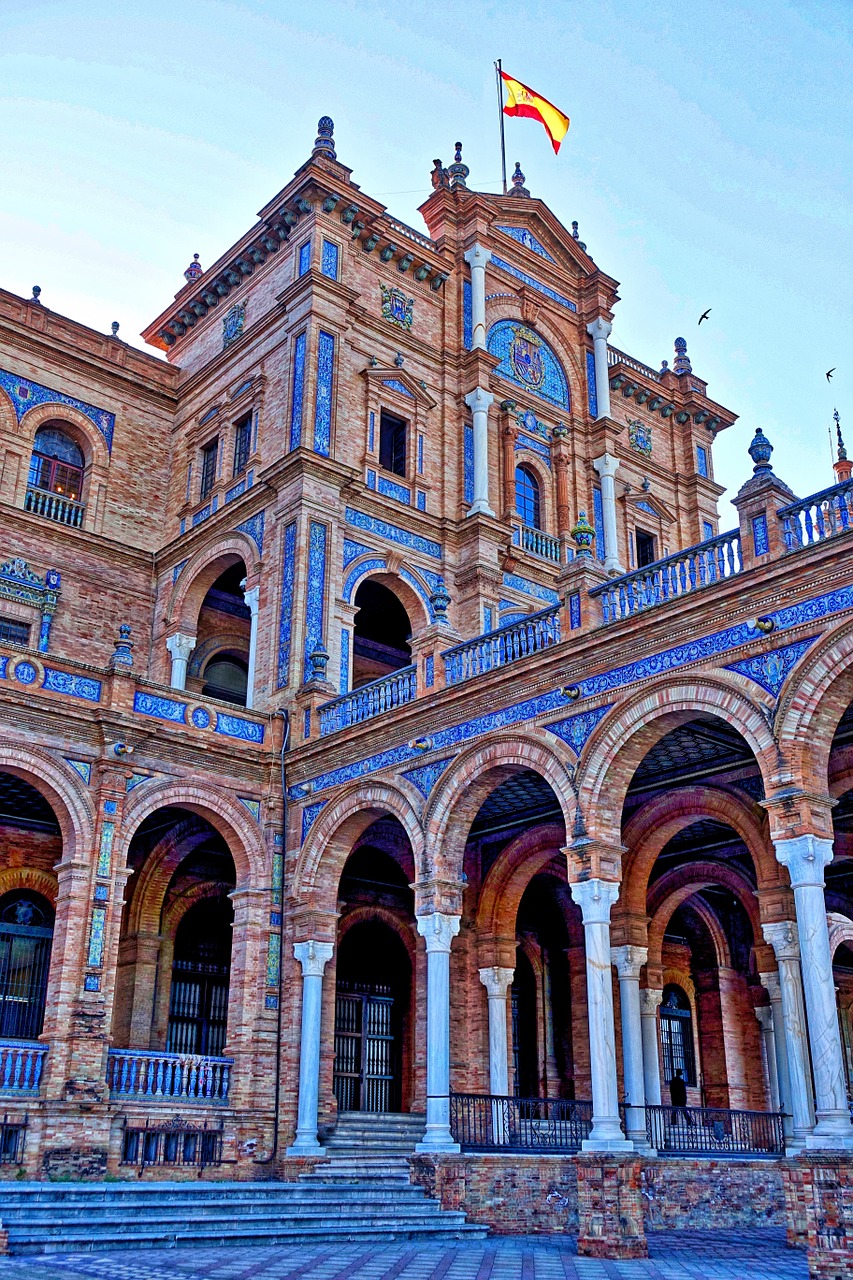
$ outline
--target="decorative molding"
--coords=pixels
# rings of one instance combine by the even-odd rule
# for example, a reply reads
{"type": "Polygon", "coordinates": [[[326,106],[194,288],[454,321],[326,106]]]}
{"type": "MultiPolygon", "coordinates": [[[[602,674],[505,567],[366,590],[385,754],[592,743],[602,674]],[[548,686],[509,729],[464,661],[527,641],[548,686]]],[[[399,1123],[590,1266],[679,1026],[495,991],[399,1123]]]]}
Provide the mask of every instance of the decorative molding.
{"type": "Polygon", "coordinates": [[[799,660],[818,639],[818,634],[787,645],[726,665],[725,669],[734,671],[750,678],[777,699],[788,675],[799,660]]]}
{"type": "Polygon", "coordinates": [[[0,389],[6,392],[15,411],[17,421],[20,422],[25,413],[34,407],[44,404],[54,404],[74,409],[86,416],[98,430],[105,440],[109,452],[111,452],[115,422],[115,415],[85,402],[4,370],[0,370],[0,389]]]}
{"type": "Polygon", "coordinates": [[[404,292],[398,288],[394,287],[389,288],[384,284],[380,282],[381,302],[381,312],[383,319],[405,330],[411,330],[413,322],[413,315],[414,299],[408,298],[404,292]]]}
{"type": "Polygon", "coordinates": [[[405,778],[413,784],[425,799],[428,799],[435,784],[456,756],[452,755],[408,771],[404,771],[401,776],[405,778]]]}
{"type": "Polygon", "coordinates": [[[495,224],[495,229],[508,236],[531,251],[550,262],[554,264],[555,260],[540,241],[525,227],[495,224]]]}
{"type": "Polygon", "coordinates": [[[253,540],[257,548],[259,555],[263,554],[265,518],[265,511],[260,511],[248,519],[237,526],[237,530],[245,534],[253,540]]]}
{"type": "Polygon", "coordinates": [[[368,515],[348,506],[345,510],[345,520],[347,524],[431,557],[440,560],[442,556],[442,549],[439,543],[412,533],[407,530],[388,522],[368,515]]]}
{"type": "Polygon", "coordinates": [[[520,270],[504,260],[492,254],[491,261],[494,266],[512,276],[536,291],[547,297],[558,305],[572,312],[577,313],[577,305],[563,295],[536,280],[528,274],[520,270]]]}
{"type": "MultiPolygon", "coordinates": [[[[560,598],[558,593],[554,590],[517,575],[504,572],[503,577],[503,585],[541,600],[549,604],[558,604],[560,598]]],[[[517,604],[513,603],[511,607],[518,608],[517,604]]]]}

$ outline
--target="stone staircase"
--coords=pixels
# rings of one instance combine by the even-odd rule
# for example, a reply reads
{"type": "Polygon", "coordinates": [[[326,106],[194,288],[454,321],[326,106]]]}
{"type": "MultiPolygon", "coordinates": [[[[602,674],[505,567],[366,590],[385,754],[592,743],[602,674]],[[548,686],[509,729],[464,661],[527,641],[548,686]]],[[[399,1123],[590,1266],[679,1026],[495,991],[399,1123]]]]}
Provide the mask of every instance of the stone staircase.
{"type": "Polygon", "coordinates": [[[16,1255],[121,1249],[309,1244],[313,1245],[401,1241],[426,1242],[484,1238],[487,1229],[466,1223],[463,1213],[444,1210],[409,1181],[407,1158],[424,1131],[424,1117],[344,1114],[326,1148],[330,1160],[295,1182],[211,1182],[0,1183],[0,1221],[8,1234],[10,1254],[16,1255]]]}

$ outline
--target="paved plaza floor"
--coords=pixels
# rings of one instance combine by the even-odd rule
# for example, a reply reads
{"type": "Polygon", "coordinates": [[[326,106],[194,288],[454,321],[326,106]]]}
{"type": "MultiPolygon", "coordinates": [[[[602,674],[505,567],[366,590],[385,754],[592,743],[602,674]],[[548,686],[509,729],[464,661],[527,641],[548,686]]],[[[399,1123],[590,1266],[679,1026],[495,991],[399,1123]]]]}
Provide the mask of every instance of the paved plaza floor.
{"type": "Polygon", "coordinates": [[[785,1249],[784,1230],[754,1230],[747,1233],[656,1232],[649,1235],[650,1259],[641,1261],[621,1262],[578,1258],[571,1238],[539,1237],[495,1238],[474,1243],[399,1244],[339,1247],[301,1247],[241,1249],[208,1248],[128,1251],[44,1256],[0,1261],[0,1280],[808,1280],[805,1253],[785,1249]]]}

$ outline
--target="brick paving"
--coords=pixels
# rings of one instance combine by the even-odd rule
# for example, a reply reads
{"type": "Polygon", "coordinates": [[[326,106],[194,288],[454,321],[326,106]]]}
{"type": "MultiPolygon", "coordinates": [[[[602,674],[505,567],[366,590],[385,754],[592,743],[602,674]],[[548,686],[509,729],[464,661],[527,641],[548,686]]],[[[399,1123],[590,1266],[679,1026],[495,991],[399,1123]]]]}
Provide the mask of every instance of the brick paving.
{"type": "Polygon", "coordinates": [[[655,1232],[649,1234],[650,1260],[623,1262],[577,1258],[573,1239],[532,1237],[501,1238],[475,1243],[416,1245],[406,1243],[343,1248],[307,1247],[240,1249],[197,1248],[60,1255],[4,1260],[0,1265],[1,1280],[210,1280],[808,1280],[805,1254],[786,1249],[783,1230],[754,1230],[747,1233],[699,1232],[655,1232]]]}

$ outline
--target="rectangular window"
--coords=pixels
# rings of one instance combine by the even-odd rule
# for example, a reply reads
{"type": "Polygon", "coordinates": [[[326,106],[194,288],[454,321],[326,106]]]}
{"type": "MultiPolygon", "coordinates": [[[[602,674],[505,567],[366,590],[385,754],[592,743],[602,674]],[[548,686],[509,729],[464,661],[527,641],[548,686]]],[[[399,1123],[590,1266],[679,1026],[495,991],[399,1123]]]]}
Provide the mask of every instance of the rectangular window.
{"type": "Polygon", "coordinates": [[[0,618],[0,641],[25,646],[29,645],[30,625],[13,620],[0,618]]]}
{"type": "Polygon", "coordinates": [[[211,491],[215,482],[219,440],[218,436],[202,449],[202,461],[200,491],[200,496],[203,500],[211,491]]]}
{"type": "Polygon", "coordinates": [[[406,476],[407,422],[383,410],[380,415],[380,433],[379,456],[380,466],[400,476],[406,476]]]}
{"type": "Polygon", "coordinates": [[[652,535],[644,531],[637,529],[635,534],[636,544],[636,563],[638,568],[644,567],[653,563],[656,559],[655,548],[655,540],[652,535]]]}
{"type": "Polygon", "coordinates": [[[235,424],[233,471],[233,477],[241,475],[246,468],[251,450],[252,420],[252,414],[248,413],[235,424]]]}
{"type": "Polygon", "coordinates": [[[300,247],[298,257],[298,274],[301,278],[310,268],[310,260],[311,248],[309,239],[300,247]]]}
{"type": "Polygon", "coordinates": [[[337,280],[338,276],[338,270],[339,252],[338,247],[334,242],[324,239],[322,243],[321,268],[322,274],[332,279],[337,280]]]}
{"type": "Polygon", "coordinates": [[[696,452],[697,456],[697,469],[700,476],[707,478],[709,475],[708,456],[708,452],[706,448],[702,446],[697,446],[696,452]]]}

